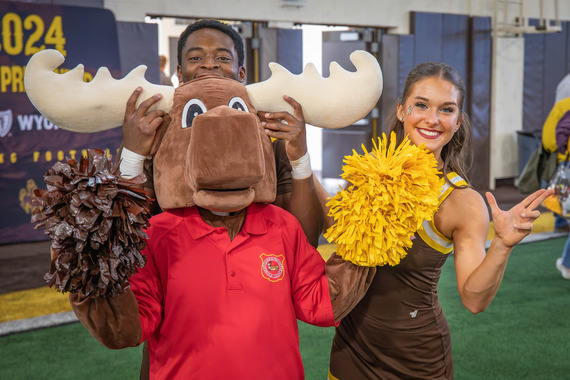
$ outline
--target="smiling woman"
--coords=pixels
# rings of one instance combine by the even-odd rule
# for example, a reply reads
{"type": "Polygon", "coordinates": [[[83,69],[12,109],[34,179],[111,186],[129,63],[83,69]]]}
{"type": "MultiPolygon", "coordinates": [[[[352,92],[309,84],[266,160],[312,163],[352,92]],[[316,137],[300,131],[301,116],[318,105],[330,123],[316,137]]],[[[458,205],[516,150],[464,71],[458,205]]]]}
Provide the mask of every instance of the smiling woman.
{"type": "Polygon", "coordinates": [[[449,142],[460,126],[463,119],[457,103],[459,97],[457,89],[451,83],[439,78],[426,78],[415,85],[407,101],[408,104],[398,104],[398,111],[399,119],[404,125],[404,131],[417,146],[423,143],[435,156],[440,161],[442,148],[449,142]],[[407,108],[407,113],[403,112],[407,108]]]}
{"type": "Polygon", "coordinates": [[[463,104],[465,96],[465,86],[459,73],[451,67],[441,63],[425,63],[417,66],[409,75],[400,100],[397,105],[396,111],[390,119],[391,130],[396,132],[399,142],[407,134],[416,146],[424,143],[437,159],[443,172],[454,171],[467,180],[472,161],[471,140],[472,129],[468,116],[463,112],[463,104]]]}
{"type": "Polygon", "coordinates": [[[456,70],[443,63],[424,63],[415,67],[408,76],[401,96],[391,115],[390,125],[398,146],[407,135],[413,144],[425,146],[434,156],[445,181],[441,188],[436,189],[439,207],[431,219],[426,218],[414,237],[405,257],[395,266],[379,266],[368,292],[360,302],[341,322],[336,331],[332,346],[329,379],[380,378],[408,378],[453,379],[453,369],[450,332],[439,301],[437,289],[442,268],[452,251],[458,291],[464,306],[473,313],[483,312],[494,298],[500,284],[513,247],[532,231],[533,221],[541,214],[535,209],[551,193],[540,190],[532,194],[508,211],[502,211],[491,193],[486,194],[493,217],[494,237],[486,254],[485,247],[489,226],[489,216],[484,200],[469,184],[469,170],[471,162],[471,125],[463,110],[465,87],[460,75],[456,70]]]}

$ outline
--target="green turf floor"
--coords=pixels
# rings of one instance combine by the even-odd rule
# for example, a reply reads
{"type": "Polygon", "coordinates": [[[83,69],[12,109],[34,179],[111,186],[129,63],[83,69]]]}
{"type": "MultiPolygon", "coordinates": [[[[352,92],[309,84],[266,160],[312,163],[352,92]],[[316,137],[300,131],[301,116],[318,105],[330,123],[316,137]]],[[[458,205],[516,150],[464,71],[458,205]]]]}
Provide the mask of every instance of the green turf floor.
{"type": "MultiPolygon", "coordinates": [[[[562,251],[566,238],[519,245],[513,252],[501,288],[492,304],[484,313],[473,315],[461,306],[456,288],[452,259],[445,265],[439,289],[441,302],[450,325],[452,337],[456,380],[561,379],[570,379],[570,281],[563,280],[555,268],[555,261],[562,251]]],[[[80,323],[12,335],[0,338],[0,380],[23,379],[138,379],[141,349],[137,348],[116,351],[107,349],[90,336],[80,323]]],[[[315,327],[300,323],[300,342],[307,380],[326,380],[329,350],[334,329],[315,327]]]]}

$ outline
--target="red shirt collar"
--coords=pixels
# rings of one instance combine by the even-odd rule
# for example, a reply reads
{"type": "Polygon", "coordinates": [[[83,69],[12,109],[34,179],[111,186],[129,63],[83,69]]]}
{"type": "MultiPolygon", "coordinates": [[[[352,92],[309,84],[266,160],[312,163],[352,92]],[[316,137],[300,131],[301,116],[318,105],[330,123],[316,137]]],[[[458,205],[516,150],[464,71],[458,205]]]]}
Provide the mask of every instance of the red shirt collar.
{"type": "MultiPolygon", "coordinates": [[[[181,209],[181,215],[185,220],[189,232],[193,239],[200,239],[216,231],[218,227],[214,227],[204,222],[199,213],[197,206],[194,206],[189,208],[181,209]]],[[[267,233],[266,220],[263,214],[263,209],[266,205],[257,203],[253,203],[247,207],[247,209],[244,224],[240,233],[243,232],[249,235],[262,235],[267,233]]]]}

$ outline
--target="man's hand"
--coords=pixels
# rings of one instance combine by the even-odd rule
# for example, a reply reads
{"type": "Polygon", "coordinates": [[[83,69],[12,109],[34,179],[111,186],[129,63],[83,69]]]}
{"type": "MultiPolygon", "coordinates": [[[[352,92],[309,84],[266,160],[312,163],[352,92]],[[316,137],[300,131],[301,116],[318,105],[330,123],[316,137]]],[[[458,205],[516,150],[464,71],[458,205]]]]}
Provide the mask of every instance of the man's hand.
{"type": "Polygon", "coordinates": [[[271,137],[286,141],[286,152],[290,161],[297,160],[307,153],[306,132],[305,122],[301,105],[292,98],[285,95],[284,99],[293,107],[294,115],[292,115],[288,112],[277,112],[269,113],[261,111],[257,113],[262,122],[262,126],[265,130],[266,134],[271,137]]]}
{"type": "Polygon", "coordinates": [[[165,111],[157,110],[149,112],[149,108],[156,103],[162,98],[162,94],[156,94],[141,103],[137,109],[136,103],[142,91],[142,87],[138,87],[129,98],[127,103],[123,125],[123,144],[126,149],[144,156],[149,155],[155,135],[158,128],[162,123],[165,111]]]}

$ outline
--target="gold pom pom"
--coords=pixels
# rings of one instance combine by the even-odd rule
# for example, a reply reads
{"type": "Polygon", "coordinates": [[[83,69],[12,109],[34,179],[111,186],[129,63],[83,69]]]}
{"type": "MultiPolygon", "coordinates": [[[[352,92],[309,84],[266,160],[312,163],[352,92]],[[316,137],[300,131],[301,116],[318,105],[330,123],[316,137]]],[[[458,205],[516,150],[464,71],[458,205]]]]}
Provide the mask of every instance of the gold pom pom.
{"type": "Polygon", "coordinates": [[[364,155],[360,155],[353,149],[353,156],[345,156],[342,177],[350,183],[348,189],[339,191],[327,204],[330,208],[329,214],[336,221],[323,236],[330,242],[335,242],[337,246],[337,253],[345,260],[361,266],[370,266],[397,265],[406,254],[412,243],[411,239],[424,220],[431,220],[438,207],[438,197],[444,180],[439,175],[436,158],[423,146],[414,146],[407,137],[396,149],[396,135],[392,132],[389,147],[384,133],[378,146],[373,140],[373,149],[369,154],[363,144],[364,155]]]}

